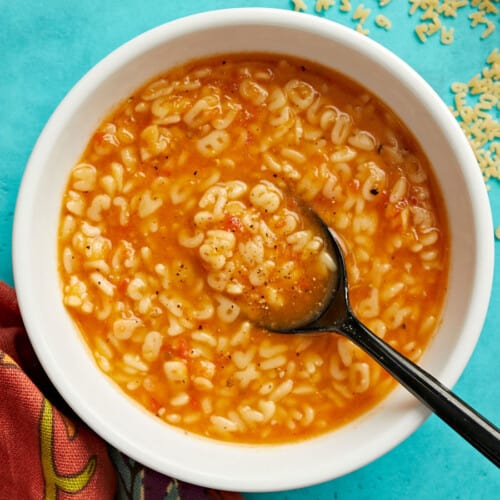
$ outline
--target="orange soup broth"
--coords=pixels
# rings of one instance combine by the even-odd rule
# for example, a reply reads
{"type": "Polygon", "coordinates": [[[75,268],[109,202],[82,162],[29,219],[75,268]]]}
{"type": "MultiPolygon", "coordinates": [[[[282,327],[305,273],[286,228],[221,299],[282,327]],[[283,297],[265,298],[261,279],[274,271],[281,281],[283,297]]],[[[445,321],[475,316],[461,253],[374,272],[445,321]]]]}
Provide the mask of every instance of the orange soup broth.
{"type": "MultiPolygon", "coordinates": [[[[417,361],[438,326],[447,286],[449,242],[445,207],[426,156],[415,139],[391,110],[365,89],[341,75],[311,63],[275,55],[249,54],[221,56],[189,63],[152,80],[116,108],[93,135],[78,165],[73,169],[63,201],[59,245],[61,281],[65,303],[101,369],[142,406],[170,424],[204,436],[237,442],[278,443],[308,438],[336,428],[360,416],[382,400],[395,385],[391,377],[358,348],[338,335],[290,336],[271,333],[248,323],[242,314],[223,320],[216,313],[229,304],[243,305],[246,298],[212,290],[206,283],[207,267],[198,254],[199,246],[187,247],[178,242],[185,234],[193,237],[205,230],[194,222],[202,196],[212,186],[238,180],[251,187],[264,180],[311,206],[334,231],[344,248],[353,310],[368,327],[410,358],[417,361]]],[[[220,227],[239,235],[241,220],[226,213],[220,227]]],[[[285,291],[284,317],[302,302],[285,291]]],[[[275,255],[277,268],[284,265],[285,255],[275,255]]],[[[308,225],[300,219],[297,230],[308,225]]]]}

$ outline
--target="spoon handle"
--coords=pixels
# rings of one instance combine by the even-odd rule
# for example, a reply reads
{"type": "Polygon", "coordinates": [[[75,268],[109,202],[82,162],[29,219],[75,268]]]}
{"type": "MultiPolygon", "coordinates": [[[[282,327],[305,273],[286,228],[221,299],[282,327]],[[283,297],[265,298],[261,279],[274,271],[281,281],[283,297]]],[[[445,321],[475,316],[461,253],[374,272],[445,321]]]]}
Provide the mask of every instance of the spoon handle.
{"type": "Polygon", "coordinates": [[[406,358],[365,327],[356,317],[350,314],[339,329],[343,334],[372,356],[376,360],[395,378],[423,403],[498,467],[500,467],[500,432],[498,428],[479,414],[462,400],[427,372],[406,358]]]}

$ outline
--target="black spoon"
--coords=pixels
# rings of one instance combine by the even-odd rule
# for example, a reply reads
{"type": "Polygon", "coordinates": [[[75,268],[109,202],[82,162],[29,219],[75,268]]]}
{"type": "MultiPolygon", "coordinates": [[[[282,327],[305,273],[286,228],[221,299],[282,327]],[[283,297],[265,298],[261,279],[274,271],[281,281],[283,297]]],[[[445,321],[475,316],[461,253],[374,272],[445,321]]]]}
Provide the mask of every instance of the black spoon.
{"type": "Polygon", "coordinates": [[[337,265],[337,270],[332,275],[332,282],[325,301],[313,319],[307,318],[302,323],[295,321],[291,324],[285,325],[282,319],[274,321],[272,317],[266,318],[266,324],[259,325],[269,330],[280,333],[297,334],[339,333],[352,341],[368,354],[424,404],[471,444],[500,468],[500,430],[484,418],[431,375],[398,352],[368,329],[354,314],[349,302],[347,275],[343,253],[336,239],[328,227],[312,210],[311,217],[316,220],[318,226],[322,233],[330,255],[337,265]]]}

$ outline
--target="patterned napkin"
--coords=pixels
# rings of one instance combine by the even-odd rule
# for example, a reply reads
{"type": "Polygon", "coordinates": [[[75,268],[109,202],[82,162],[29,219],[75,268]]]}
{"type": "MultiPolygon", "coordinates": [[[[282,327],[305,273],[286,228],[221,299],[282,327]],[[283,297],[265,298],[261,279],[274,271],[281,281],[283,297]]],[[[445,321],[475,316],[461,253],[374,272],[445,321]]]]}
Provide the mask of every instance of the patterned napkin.
{"type": "Polygon", "coordinates": [[[111,448],[89,429],[71,410],[54,389],[38,361],[30,344],[22,323],[14,290],[0,281],[0,500],[22,499],[27,500],[102,500],[111,499],[172,500],[176,499],[199,500],[211,499],[230,500],[240,500],[242,495],[202,488],[167,477],[141,465],[111,448]]]}

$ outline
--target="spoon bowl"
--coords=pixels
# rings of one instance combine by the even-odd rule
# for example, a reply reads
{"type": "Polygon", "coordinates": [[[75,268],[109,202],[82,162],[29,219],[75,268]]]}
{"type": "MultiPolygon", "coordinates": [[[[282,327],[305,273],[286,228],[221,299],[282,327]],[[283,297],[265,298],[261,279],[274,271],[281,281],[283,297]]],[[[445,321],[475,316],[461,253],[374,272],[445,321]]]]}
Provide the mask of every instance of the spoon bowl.
{"type": "Polygon", "coordinates": [[[343,252],[337,239],[331,230],[313,210],[305,210],[316,222],[315,226],[321,231],[325,246],[335,264],[335,268],[331,276],[331,285],[326,288],[328,296],[319,305],[318,309],[311,316],[315,319],[306,318],[301,322],[295,321],[289,325],[280,324],[279,328],[273,328],[272,324],[266,326],[269,330],[286,334],[304,334],[335,333],[340,334],[349,339],[368,354],[426,406],[496,465],[500,467],[500,430],[493,424],[487,420],[431,375],[393,348],[370,330],[355,315],[350,304],[347,272],[343,252]]]}

